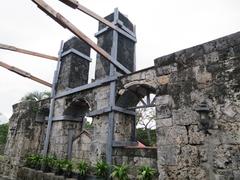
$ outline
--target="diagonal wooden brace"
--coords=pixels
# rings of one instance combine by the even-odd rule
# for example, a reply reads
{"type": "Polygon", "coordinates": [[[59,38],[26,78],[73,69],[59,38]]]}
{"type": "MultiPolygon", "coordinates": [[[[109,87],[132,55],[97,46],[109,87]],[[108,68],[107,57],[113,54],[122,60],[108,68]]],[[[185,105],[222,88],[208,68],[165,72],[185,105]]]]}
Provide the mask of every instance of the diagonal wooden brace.
{"type": "Polygon", "coordinates": [[[101,22],[114,30],[115,30],[122,34],[128,33],[134,38],[136,38],[136,35],[133,33],[124,31],[117,26],[105,19],[100,16],[94,12],[80,4],[79,3],[78,1],[74,0],[60,0],[60,1],[69,6],[75,9],[77,9],[81,11],[95,19],[101,22]]]}
{"type": "Polygon", "coordinates": [[[51,87],[53,86],[49,83],[43,80],[38,78],[39,77],[36,77],[25,71],[23,71],[23,70],[13,66],[7,65],[9,64],[3,63],[1,60],[0,62],[0,66],[13,72],[17,74],[30,79],[37,82],[47,86],[50,87],[51,87]]]}
{"type": "Polygon", "coordinates": [[[39,57],[48,59],[58,61],[58,58],[53,56],[48,55],[36,52],[23,49],[8,45],[4,44],[0,44],[0,49],[2,49],[16,52],[30,55],[39,57]]]}
{"type": "Polygon", "coordinates": [[[32,0],[33,2],[37,4],[40,9],[42,10],[57,22],[63,27],[68,29],[79,38],[81,39],[94,49],[97,52],[121,71],[127,74],[131,72],[130,71],[117,61],[113,61],[111,56],[104,50],[101,48],[94,42],[83,33],[75,26],[70,22],[63,16],[59,13],[57,12],[42,0],[32,0]]]}

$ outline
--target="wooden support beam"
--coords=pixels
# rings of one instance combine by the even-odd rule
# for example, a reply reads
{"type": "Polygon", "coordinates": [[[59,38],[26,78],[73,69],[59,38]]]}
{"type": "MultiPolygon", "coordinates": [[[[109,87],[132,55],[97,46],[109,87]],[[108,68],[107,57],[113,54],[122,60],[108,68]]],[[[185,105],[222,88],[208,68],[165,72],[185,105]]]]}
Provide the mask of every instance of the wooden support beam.
{"type": "Polygon", "coordinates": [[[36,52],[23,49],[8,45],[4,44],[0,44],[0,49],[2,49],[16,52],[30,55],[39,57],[51,60],[57,61],[59,59],[56,57],[52,56],[36,52]]]}
{"type": "Polygon", "coordinates": [[[51,87],[53,86],[49,83],[32,75],[31,74],[16,67],[8,65],[9,64],[3,63],[1,60],[0,62],[0,66],[11,71],[15,73],[17,73],[17,74],[30,79],[37,82],[47,86],[50,87],[51,87]]]}
{"type": "Polygon", "coordinates": [[[38,5],[38,7],[48,15],[62,26],[68,29],[79,38],[81,39],[94,49],[97,52],[101,55],[107,60],[123,72],[127,74],[131,72],[130,71],[117,61],[113,61],[111,56],[104,50],[101,48],[94,42],[89,38],[75,26],[63,16],[59,13],[57,12],[42,0],[31,0],[38,5]]]}
{"type": "MultiPolygon", "coordinates": [[[[123,34],[127,33],[124,31],[114,24],[103,18],[94,12],[80,4],[79,3],[78,1],[74,0],[60,0],[60,1],[69,6],[75,9],[77,9],[88,15],[97,20],[101,22],[106,25],[112,29],[117,31],[122,34],[123,34]]],[[[129,33],[132,37],[136,38],[135,34],[131,32],[127,31],[128,35],[129,33]]]]}

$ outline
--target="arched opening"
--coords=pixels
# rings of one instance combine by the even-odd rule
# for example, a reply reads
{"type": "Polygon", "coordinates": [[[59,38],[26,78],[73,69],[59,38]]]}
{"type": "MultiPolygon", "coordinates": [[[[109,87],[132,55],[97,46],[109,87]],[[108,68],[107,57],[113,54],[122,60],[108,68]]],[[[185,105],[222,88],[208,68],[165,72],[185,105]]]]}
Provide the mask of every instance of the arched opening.
{"type": "Polygon", "coordinates": [[[92,135],[92,119],[91,117],[87,117],[88,112],[91,111],[90,105],[89,104],[84,98],[73,99],[70,98],[66,100],[66,108],[63,114],[64,118],[72,121],[76,124],[81,124],[76,126],[75,125],[75,129],[69,129],[68,140],[68,158],[73,160],[74,161],[84,160],[88,160],[90,155],[89,155],[91,139],[92,135]]]}
{"type": "Polygon", "coordinates": [[[132,133],[134,137],[135,138],[132,138],[133,141],[137,141],[139,147],[151,146],[155,146],[156,144],[156,114],[155,107],[156,93],[156,89],[153,87],[147,84],[134,84],[119,92],[119,96],[116,103],[118,107],[119,106],[136,113],[134,120],[132,124],[132,133]]]}
{"type": "Polygon", "coordinates": [[[81,125],[81,130],[86,129],[90,129],[91,127],[92,122],[92,118],[91,117],[87,117],[88,112],[92,110],[91,109],[88,102],[84,99],[78,99],[73,101],[72,99],[68,99],[66,102],[66,104],[67,108],[65,110],[63,114],[65,118],[71,119],[74,120],[80,121],[81,125]]]}

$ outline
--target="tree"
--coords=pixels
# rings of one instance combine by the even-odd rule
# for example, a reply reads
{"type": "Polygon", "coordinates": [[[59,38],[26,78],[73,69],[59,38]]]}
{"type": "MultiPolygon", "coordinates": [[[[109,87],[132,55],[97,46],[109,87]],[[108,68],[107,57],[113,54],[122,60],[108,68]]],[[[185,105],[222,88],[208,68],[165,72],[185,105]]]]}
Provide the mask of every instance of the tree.
{"type": "Polygon", "coordinates": [[[51,93],[46,91],[42,92],[34,91],[35,92],[31,92],[27,94],[23,97],[22,96],[21,101],[37,101],[45,99],[50,97],[51,95],[51,93]]]}
{"type": "Polygon", "coordinates": [[[142,138],[143,143],[144,143],[147,145],[151,145],[155,144],[156,140],[156,135],[155,130],[156,126],[155,121],[156,117],[155,108],[141,108],[136,111],[136,123],[138,128],[137,131],[137,137],[142,138]]]}
{"type": "Polygon", "coordinates": [[[9,128],[8,124],[9,123],[0,125],[0,144],[5,144],[7,140],[8,128],[9,128]]]}

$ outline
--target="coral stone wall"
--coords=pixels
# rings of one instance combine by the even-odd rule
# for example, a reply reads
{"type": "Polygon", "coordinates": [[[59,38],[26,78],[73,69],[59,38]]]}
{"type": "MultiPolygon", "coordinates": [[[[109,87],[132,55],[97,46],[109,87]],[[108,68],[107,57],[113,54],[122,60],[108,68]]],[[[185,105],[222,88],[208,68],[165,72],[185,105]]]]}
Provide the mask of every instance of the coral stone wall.
{"type": "Polygon", "coordinates": [[[164,90],[157,99],[157,133],[158,155],[158,169],[160,174],[159,179],[238,179],[240,176],[240,160],[239,156],[240,152],[240,59],[240,33],[236,33],[210,42],[187,49],[156,59],[155,64],[156,72],[158,77],[164,77],[169,82],[165,85],[159,87],[164,90]],[[200,116],[196,109],[204,101],[209,108],[208,120],[204,122],[206,126],[203,129],[200,122],[200,116]]]}
{"type": "Polygon", "coordinates": [[[5,148],[4,154],[5,156],[5,160],[3,164],[5,169],[4,168],[3,174],[6,174],[12,177],[16,176],[17,171],[15,167],[23,164],[23,161],[26,155],[32,153],[40,153],[43,148],[43,144],[45,137],[46,120],[44,119],[49,115],[44,111],[49,108],[49,99],[48,99],[37,102],[22,102],[17,104],[13,106],[13,114],[9,121],[9,129],[7,141],[5,148]]]}

